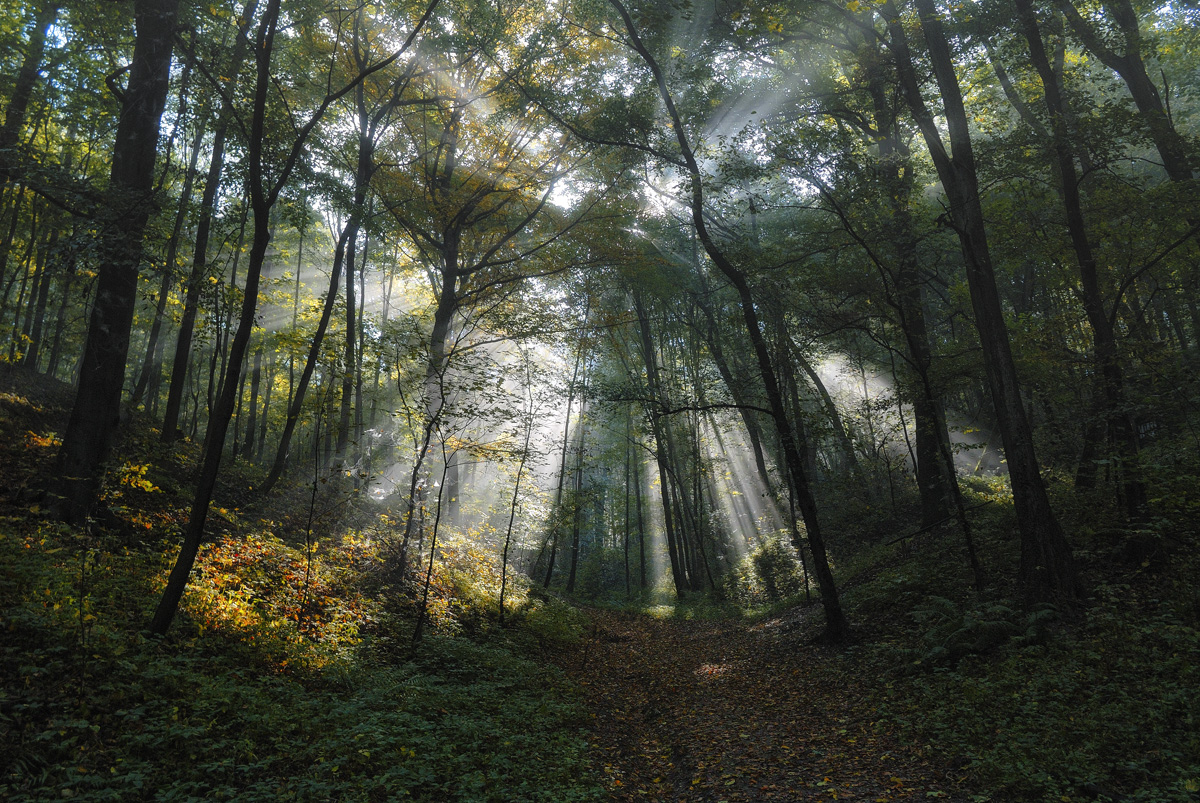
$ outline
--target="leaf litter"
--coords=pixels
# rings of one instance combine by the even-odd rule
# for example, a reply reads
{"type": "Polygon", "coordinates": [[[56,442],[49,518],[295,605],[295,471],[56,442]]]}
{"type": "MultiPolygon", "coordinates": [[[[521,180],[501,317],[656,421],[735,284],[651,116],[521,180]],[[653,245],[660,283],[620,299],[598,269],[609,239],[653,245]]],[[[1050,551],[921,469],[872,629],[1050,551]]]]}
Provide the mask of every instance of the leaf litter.
{"type": "Polygon", "coordinates": [[[592,609],[587,636],[563,659],[566,672],[582,687],[592,719],[591,738],[594,769],[605,778],[613,801],[686,801],[690,803],[736,803],[740,801],[966,801],[956,779],[927,746],[904,743],[892,727],[881,721],[845,658],[797,637],[798,624],[781,617],[752,625],[743,620],[698,621],[592,609]]]}

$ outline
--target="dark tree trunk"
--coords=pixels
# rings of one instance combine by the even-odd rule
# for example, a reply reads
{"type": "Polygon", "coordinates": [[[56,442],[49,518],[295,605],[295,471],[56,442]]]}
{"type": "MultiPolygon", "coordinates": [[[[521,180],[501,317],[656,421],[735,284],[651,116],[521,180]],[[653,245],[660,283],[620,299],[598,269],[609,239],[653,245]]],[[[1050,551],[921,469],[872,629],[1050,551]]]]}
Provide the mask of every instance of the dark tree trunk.
{"type": "Polygon", "coordinates": [[[587,378],[585,374],[584,381],[584,388],[581,392],[580,407],[580,418],[577,428],[576,460],[574,470],[574,487],[572,497],[572,528],[571,549],[568,574],[565,590],[567,594],[573,594],[575,589],[581,545],[580,541],[583,510],[583,470],[586,429],[585,421],[586,411],[586,392],[587,378]]]}
{"type": "Polygon", "coordinates": [[[54,251],[58,240],[58,230],[51,233],[45,246],[41,262],[40,278],[34,302],[31,306],[31,318],[28,328],[28,344],[23,363],[33,371],[37,370],[43,336],[46,310],[55,266],[61,265],[62,257],[54,251]]]}
{"type": "Polygon", "coordinates": [[[1047,56],[1030,0],[1015,0],[1034,65],[1043,83],[1045,101],[1051,121],[1053,142],[1060,182],[1060,194],[1064,205],[1068,229],[1080,272],[1083,306],[1093,334],[1101,396],[1105,399],[1107,419],[1117,448],[1127,517],[1132,520],[1144,519],[1148,502],[1137,465],[1137,429],[1124,404],[1124,373],[1120,364],[1115,331],[1104,301],[1099,278],[1099,269],[1086,229],[1074,152],[1066,126],[1066,106],[1057,77],[1047,56]]]}
{"type": "Polygon", "coordinates": [[[17,75],[5,114],[3,125],[0,129],[0,190],[20,173],[20,161],[17,151],[29,104],[44,58],[47,31],[56,19],[61,4],[60,0],[44,0],[37,11],[30,33],[21,67],[17,75]]]}
{"type": "MultiPolygon", "coordinates": [[[[195,323],[198,312],[200,296],[208,268],[208,243],[210,238],[224,163],[227,132],[233,112],[232,95],[223,100],[214,134],[210,161],[200,205],[190,272],[187,280],[183,311],[178,332],[162,426],[161,437],[164,442],[171,442],[180,436],[178,425],[182,403],[184,386],[187,380],[195,323]]],[[[236,39],[229,69],[232,85],[240,72],[246,49],[246,35],[257,5],[257,0],[250,0],[243,14],[243,22],[236,39]]]]}
{"type": "Polygon", "coordinates": [[[276,366],[275,351],[270,351],[268,358],[268,367],[259,426],[259,430],[256,441],[257,445],[252,459],[256,462],[261,462],[264,452],[267,435],[270,408],[275,378],[276,366]]]}
{"type": "Polygon", "coordinates": [[[915,0],[944,106],[953,155],[946,149],[936,122],[922,98],[907,40],[891,0],[884,7],[903,93],[928,147],[951,206],[951,216],[960,241],[989,386],[1005,450],[1021,537],[1020,583],[1029,601],[1075,596],[1076,570],[1071,551],[1052,509],[1039,470],[1032,433],[1021,394],[988,247],[968,119],[949,47],[933,0],[915,0]]]}
{"type": "Polygon", "coordinates": [[[179,245],[181,241],[183,228],[191,203],[200,151],[205,133],[205,127],[200,125],[191,145],[191,152],[180,196],[163,266],[163,274],[156,304],[155,313],[138,377],[129,402],[130,409],[135,409],[141,403],[153,372],[160,369],[158,362],[161,358],[160,338],[168,299],[175,276],[179,245]]]}
{"type": "Polygon", "coordinates": [[[664,76],[652,54],[646,49],[628,12],[618,0],[609,0],[621,16],[633,46],[652,73],[659,93],[669,115],[690,181],[692,222],[706,252],[737,293],[748,336],[756,358],[770,408],[782,443],[785,460],[806,528],[826,620],[826,639],[839,643],[850,637],[850,628],[840,604],[818,518],[816,504],[810,489],[793,423],[788,417],[775,370],[760,325],[760,320],[747,278],[729,259],[710,234],[705,220],[702,175],[664,76]]]}
{"type": "Polygon", "coordinates": [[[349,223],[339,238],[335,250],[329,288],[323,305],[322,314],[308,352],[307,358],[288,408],[287,416],[270,472],[260,491],[265,493],[275,486],[287,465],[293,435],[301,413],[307,389],[320,358],[320,350],[331,319],[338,292],[347,243],[352,232],[349,223]]]}
{"type": "MultiPolygon", "coordinates": [[[[253,238],[249,256],[243,302],[237,330],[231,342],[224,380],[206,432],[200,472],[180,553],[170,574],[164,592],[150,624],[150,631],[157,635],[165,634],[176,613],[201,543],[208,511],[220,467],[225,439],[235,405],[238,382],[255,322],[259,284],[271,235],[271,210],[295,167],[309,136],[330,105],[367,76],[365,71],[339,93],[328,94],[292,139],[288,152],[279,165],[273,182],[268,186],[264,173],[264,156],[267,96],[272,86],[271,63],[281,0],[269,0],[260,22],[255,44],[256,80],[246,159],[250,204],[254,214],[253,238]]],[[[375,68],[382,68],[399,56],[398,52],[375,68]]]]}
{"type": "Polygon", "coordinates": [[[1130,0],[1109,0],[1103,4],[1115,23],[1124,43],[1124,52],[1119,52],[1106,44],[1104,40],[1081,15],[1071,0],[1055,0],[1071,28],[1089,50],[1123,79],[1144,121],[1170,179],[1176,182],[1188,181],[1193,177],[1187,143],[1174,127],[1155,84],[1148,74],[1142,55],[1143,41],[1136,13],[1130,0]]]}
{"type": "Polygon", "coordinates": [[[57,514],[69,522],[82,524],[93,505],[120,415],[121,400],[135,303],[143,234],[153,207],[154,169],[161,116],[165,105],[178,0],[139,0],[135,3],[136,39],[127,85],[121,97],[122,109],[114,143],[106,217],[101,227],[97,287],[81,364],[76,398],[58,458],[55,490],[62,494],[56,505],[57,514]]]}
{"type": "Polygon", "coordinates": [[[60,298],[55,320],[54,332],[46,372],[49,377],[56,377],[62,354],[62,342],[67,320],[67,313],[76,267],[76,258],[74,253],[69,253],[60,284],[60,298]]]}
{"type": "Polygon", "coordinates": [[[678,597],[682,598],[688,586],[686,571],[682,558],[676,523],[676,513],[672,495],[673,483],[670,474],[670,459],[661,415],[657,408],[663,401],[658,373],[658,361],[647,315],[639,296],[635,293],[633,297],[638,320],[643,360],[646,368],[648,391],[651,399],[647,410],[655,447],[655,458],[659,469],[660,487],[664,516],[664,526],[674,586],[678,597]]]}
{"type": "Polygon", "coordinates": [[[244,443],[242,449],[241,456],[248,461],[252,459],[255,452],[255,446],[257,435],[256,427],[257,423],[258,403],[261,381],[261,374],[263,349],[261,345],[254,353],[253,364],[251,372],[249,410],[247,417],[244,443]]]}
{"type": "MultiPolygon", "coordinates": [[[[570,436],[571,417],[580,370],[584,360],[585,345],[582,341],[577,348],[573,373],[568,390],[568,398],[560,456],[560,469],[555,494],[555,499],[552,509],[555,518],[551,521],[557,522],[561,516],[562,502],[567,466],[567,459],[570,436]]],[[[547,569],[544,578],[543,587],[548,588],[551,582],[555,565],[560,529],[556,522],[551,528],[551,549],[548,559],[547,569]]],[[[585,321],[587,316],[585,309],[585,321]]]]}

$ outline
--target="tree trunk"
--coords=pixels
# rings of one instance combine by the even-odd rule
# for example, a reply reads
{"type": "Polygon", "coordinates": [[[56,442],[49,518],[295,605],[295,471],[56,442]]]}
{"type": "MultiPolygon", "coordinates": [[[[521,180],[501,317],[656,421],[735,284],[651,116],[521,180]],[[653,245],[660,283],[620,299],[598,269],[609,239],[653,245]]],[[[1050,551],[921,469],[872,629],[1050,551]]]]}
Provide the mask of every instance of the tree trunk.
{"type": "Polygon", "coordinates": [[[178,0],[137,0],[135,4],[136,36],[128,83],[121,97],[122,112],[115,137],[108,194],[109,204],[100,236],[97,286],[81,366],[76,398],[57,461],[55,487],[62,494],[55,505],[57,514],[71,523],[82,524],[93,506],[120,415],[121,398],[137,292],[138,270],[142,254],[142,237],[152,209],[154,170],[160,123],[168,89],[172,46],[178,0]]]}
{"type": "MultiPolygon", "coordinates": [[[[567,457],[570,437],[571,417],[580,370],[584,359],[585,343],[581,341],[576,352],[572,377],[568,390],[568,402],[566,412],[560,457],[560,468],[552,510],[553,522],[557,522],[560,515],[567,467],[567,457]]],[[[543,583],[543,588],[549,588],[552,579],[558,544],[559,528],[556,523],[552,525],[551,535],[552,543],[546,572],[543,583]]],[[[586,308],[584,316],[586,322],[588,312],[586,308]]]]}
{"type": "MultiPolygon", "coordinates": [[[[179,199],[163,266],[163,275],[157,300],[154,319],[152,324],[138,377],[129,402],[130,410],[136,409],[142,399],[150,380],[151,372],[159,367],[156,360],[160,353],[159,343],[168,298],[177,268],[178,251],[184,224],[187,219],[192,197],[200,152],[206,130],[201,124],[191,145],[189,161],[179,199]]],[[[207,116],[207,112],[202,112],[201,119],[207,116]]]]}
{"type": "Polygon", "coordinates": [[[0,129],[0,191],[20,173],[20,165],[17,150],[29,103],[43,62],[47,31],[54,24],[61,4],[60,0],[43,0],[35,15],[33,26],[30,30],[22,65],[17,75],[5,114],[3,125],[0,129]]]}
{"type": "Polygon", "coordinates": [[[580,418],[577,429],[576,461],[574,471],[574,491],[572,497],[572,527],[571,550],[568,574],[565,590],[567,594],[574,594],[581,546],[580,540],[583,503],[582,493],[583,483],[583,469],[586,429],[585,425],[587,384],[588,379],[586,372],[583,381],[584,386],[581,390],[580,409],[580,418]]]}
{"type": "Polygon", "coordinates": [[[352,227],[349,222],[338,240],[335,250],[329,288],[324,301],[321,318],[309,349],[306,361],[289,405],[284,427],[272,466],[267,478],[260,489],[263,494],[275,486],[286,467],[293,434],[299,419],[307,389],[320,358],[320,349],[331,319],[337,296],[345,253],[352,227]]]}
{"type": "Polygon", "coordinates": [[[258,400],[261,383],[261,369],[263,349],[261,345],[254,353],[252,370],[251,371],[249,409],[247,417],[245,437],[241,455],[247,461],[252,460],[255,453],[255,445],[257,436],[256,425],[257,427],[258,400]]]}
{"type": "Polygon", "coordinates": [[[1072,0],[1056,0],[1057,6],[1063,13],[1072,29],[1088,49],[1106,65],[1121,76],[1146,124],[1150,137],[1159,153],[1168,176],[1174,182],[1189,181],[1192,177],[1187,143],[1174,127],[1155,84],[1148,74],[1142,55],[1143,41],[1136,13],[1130,0],[1108,0],[1104,4],[1124,40],[1124,52],[1120,53],[1108,46],[1076,8],[1072,0]]]}
{"type": "Polygon", "coordinates": [[[841,642],[850,637],[850,628],[842,609],[830,567],[813,497],[804,468],[793,425],[787,414],[775,371],[761,330],[759,316],[746,276],[728,258],[709,233],[705,218],[702,175],[673,99],[657,62],[644,45],[628,12],[619,0],[610,0],[622,18],[632,45],[652,72],[659,93],[669,115],[690,181],[692,221],[701,243],[713,262],[729,281],[737,293],[748,336],[755,354],[769,404],[781,440],[789,474],[806,527],[826,620],[825,638],[833,642],[841,642]]]}
{"type": "Polygon", "coordinates": [[[1099,279],[1099,268],[1086,230],[1074,153],[1065,123],[1066,106],[1057,77],[1048,59],[1030,0],[1014,0],[1029,45],[1032,62],[1043,83],[1045,101],[1050,118],[1062,199],[1069,233],[1080,271],[1083,306],[1092,331],[1099,377],[1100,392],[1106,403],[1106,415],[1115,441],[1124,489],[1124,500],[1127,518],[1136,521],[1145,517],[1148,498],[1137,465],[1137,429],[1124,405],[1124,373],[1120,364],[1115,331],[1105,305],[1099,279]]]}
{"type": "Polygon", "coordinates": [[[951,205],[951,214],[966,264],[968,284],[990,390],[1004,446],[1021,537],[1020,581],[1027,600],[1035,601],[1076,595],[1076,569],[1072,553],[1051,507],[1040,474],[1032,434],[1017,378],[987,241],[968,120],[951,53],[933,0],[915,0],[944,106],[953,155],[946,150],[937,124],[922,98],[905,33],[891,0],[883,5],[903,93],[921,131],[951,205]]]}
{"type": "MultiPolygon", "coordinates": [[[[199,211],[191,267],[187,281],[184,303],[174,354],[166,404],[164,410],[161,437],[164,442],[172,442],[180,436],[178,425],[182,403],[184,386],[187,380],[192,343],[200,296],[208,269],[208,248],[224,162],[227,132],[233,116],[233,98],[231,94],[224,99],[213,136],[212,150],[199,211]]],[[[234,48],[229,69],[230,85],[236,84],[245,55],[247,32],[259,0],[250,0],[246,6],[234,48]]]]}
{"type": "Polygon", "coordinates": [[[660,491],[664,514],[664,527],[676,596],[682,598],[688,586],[686,571],[682,559],[676,524],[676,514],[672,493],[673,484],[670,474],[670,459],[667,449],[667,442],[660,413],[656,408],[664,402],[658,374],[658,361],[647,315],[639,295],[634,293],[633,298],[638,322],[650,400],[647,411],[655,447],[655,456],[660,478],[660,491]]]}

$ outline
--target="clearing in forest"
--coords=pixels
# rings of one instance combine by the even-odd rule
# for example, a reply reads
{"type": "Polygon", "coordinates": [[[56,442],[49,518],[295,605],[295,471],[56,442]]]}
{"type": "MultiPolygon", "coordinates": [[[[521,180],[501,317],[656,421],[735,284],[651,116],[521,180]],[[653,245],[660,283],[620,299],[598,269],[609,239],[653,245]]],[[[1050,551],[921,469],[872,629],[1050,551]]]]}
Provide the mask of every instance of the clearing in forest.
{"type": "Polygon", "coordinates": [[[812,630],[802,620],[820,613],[815,607],[753,624],[741,620],[695,621],[592,610],[589,632],[563,667],[583,686],[593,720],[593,753],[615,801],[859,801],[960,800],[956,781],[918,745],[904,744],[879,718],[840,656],[808,643],[799,633],[812,630]]]}

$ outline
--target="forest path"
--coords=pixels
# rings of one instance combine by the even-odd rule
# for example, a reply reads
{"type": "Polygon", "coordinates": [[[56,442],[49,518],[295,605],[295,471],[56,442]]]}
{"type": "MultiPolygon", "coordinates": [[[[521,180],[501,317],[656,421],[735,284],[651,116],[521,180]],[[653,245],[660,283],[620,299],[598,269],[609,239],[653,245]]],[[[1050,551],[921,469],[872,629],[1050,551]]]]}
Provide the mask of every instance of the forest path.
{"type": "Polygon", "coordinates": [[[806,642],[798,633],[812,631],[818,623],[802,622],[820,614],[816,606],[752,625],[739,620],[691,621],[591,610],[588,634],[563,668],[582,686],[593,718],[592,744],[597,768],[606,778],[613,801],[870,801],[961,800],[947,771],[931,764],[915,746],[905,745],[887,728],[874,724],[877,717],[841,658],[806,642]]]}

